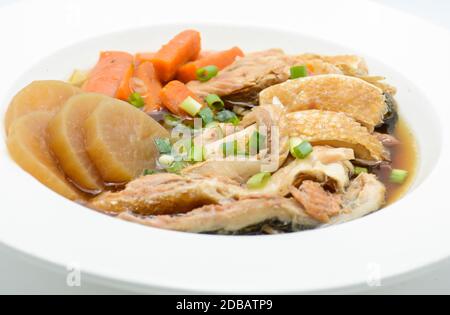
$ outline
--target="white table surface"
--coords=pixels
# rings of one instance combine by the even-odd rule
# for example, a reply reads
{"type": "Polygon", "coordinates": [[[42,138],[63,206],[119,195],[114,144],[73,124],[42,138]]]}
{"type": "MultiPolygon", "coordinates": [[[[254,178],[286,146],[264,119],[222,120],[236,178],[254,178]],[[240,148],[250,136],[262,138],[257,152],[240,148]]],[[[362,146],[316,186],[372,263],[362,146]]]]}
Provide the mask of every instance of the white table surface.
{"type": "MultiPolygon", "coordinates": [[[[67,272],[63,270],[57,271],[35,263],[11,253],[10,250],[0,246],[0,294],[129,294],[129,291],[111,287],[85,279],[81,275],[81,286],[70,287],[66,283],[67,272]]],[[[403,282],[388,286],[382,285],[360,293],[365,294],[369,293],[378,294],[450,294],[450,261],[435,270],[403,282]]],[[[406,11],[450,30],[450,1],[446,0],[372,0],[397,9],[406,11]]],[[[0,0],[0,10],[5,6],[12,5],[17,1],[27,1],[25,0],[0,0]]]]}

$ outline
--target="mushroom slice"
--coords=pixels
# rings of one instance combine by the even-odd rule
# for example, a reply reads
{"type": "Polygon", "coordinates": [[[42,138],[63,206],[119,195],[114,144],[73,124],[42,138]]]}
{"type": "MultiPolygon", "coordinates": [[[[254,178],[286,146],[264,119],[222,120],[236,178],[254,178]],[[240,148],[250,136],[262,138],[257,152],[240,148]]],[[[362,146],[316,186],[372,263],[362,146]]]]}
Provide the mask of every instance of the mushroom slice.
{"type": "Polygon", "coordinates": [[[235,182],[227,178],[211,177],[201,176],[197,175],[181,176],[173,174],[163,173],[141,177],[129,183],[124,190],[117,192],[106,192],[91,201],[90,207],[107,212],[114,212],[131,211],[142,214],[170,214],[183,213],[202,206],[210,204],[217,204],[223,201],[234,199],[243,194],[243,189],[235,182]]]}
{"type": "Polygon", "coordinates": [[[389,153],[385,149],[381,142],[364,127],[346,114],[329,111],[315,110],[306,110],[287,114],[284,122],[285,133],[292,137],[300,137],[305,139],[316,145],[328,145],[334,147],[341,147],[353,149],[356,157],[361,159],[370,160],[389,160],[389,153]]]}
{"type": "Polygon", "coordinates": [[[387,107],[385,97],[381,89],[358,78],[341,75],[330,74],[314,76],[292,80],[270,87],[260,93],[260,104],[271,104],[276,96],[286,108],[288,112],[313,109],[333,111],[346,113],[365,126],[372,132],[374,127],[382,123],[384,116],[387,112],[387,107]]]}

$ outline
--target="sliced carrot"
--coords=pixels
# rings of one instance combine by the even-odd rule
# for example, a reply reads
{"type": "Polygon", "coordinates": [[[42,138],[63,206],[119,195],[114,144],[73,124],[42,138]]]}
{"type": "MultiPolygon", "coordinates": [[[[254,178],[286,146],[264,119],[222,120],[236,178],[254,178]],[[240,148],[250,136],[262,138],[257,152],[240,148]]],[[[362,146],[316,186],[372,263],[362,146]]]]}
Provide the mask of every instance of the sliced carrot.
{"type": "Polygon", "coordinates": [[[134,71],[134,66],[132,65],[131,64],[129,68],[122,79],[120,83],[116,94],[116,98],[127,101],[132,93],[132,91],[130,85],[130,81],[133,75],[134,71]]]}
{"type": "Polygon", "coordinates": [[[202,103],[201,99],[196,96],[192,91],[188,89],[184,83],[175,80],[170,82],[161,90],[160,95],[161,100],[163,105],[164,106],[175,115],[184,116],[187,114],[180,107],[180,105],[186,98],[190,96],[201,103],[202,103]]]}
{"type": "Polygon", "coordinates": [[[139,65],[145,62],[150,61],[155,57],[155,53],[153,52],[142,52],[140,53],[136,53],[135,56],[135,64],[138,65],[139,65]]]}
{"type": "Polygon", "coordinates": [[[204,58],[210,55],[215,53],[215,51],[207,50],[201,50],[199,54],[195,60],[199,60],[204,58]]]}
{"type": "Polygon", "coordinates": [[[162,86],[157,76],[156,72],[152,63],[148,62],[145,62],[137,66],[132,81],[133,90],[141,95],[145,103],[144,112],[150,112],[161,109],[161,104],[160,93],[162,86]]]}
{"type": "Polygon", "coordinates": [[[196,59],[200,51],[201,45],[200,33],[194,30],[186,30],[177,35],[168,43],[161,48],[150,61],[153,63],[157,72],[158,76],[163,82],[167,82],[174,78],[179,68],[185,63],[196,59]]]}
{"type": "Polygon", "coordinates": [[[191,62],[187,63],[179,68],[177,75],[177,79],[185,83],[196,79],[196,73],[197,69],[207,66],[211,65],[215,65],[220,70],[233,63],[238,56],[244,56],[244,55],[241,49],[237,47],[230,48],[232,49],[208,54],[204,58],[191,62]]]}
{"type": "Polygon", "coordinates": [[[95,92],[107,95],[113,97],[115,97],[120,85],[130,68],[133,62],[133,57],[130,53],[115,51],[107,51],[101,53],[97,63],[93,70],[91,71],[87,80],[83,86],[83,90],[87,92],[95,92]]]}

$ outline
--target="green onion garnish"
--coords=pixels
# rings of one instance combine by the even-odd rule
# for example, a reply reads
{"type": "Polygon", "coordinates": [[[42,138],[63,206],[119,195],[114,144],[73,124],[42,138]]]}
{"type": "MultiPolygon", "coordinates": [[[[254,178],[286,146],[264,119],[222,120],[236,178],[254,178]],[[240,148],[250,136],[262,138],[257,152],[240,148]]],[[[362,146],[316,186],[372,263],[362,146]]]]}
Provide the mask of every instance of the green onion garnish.
{"type": "Polygon", "coordinates": [[[210,108],[208,107],[204,107],[206,108],[201,109],[198,115],[202,118],[203,124],[205,126],[212,122],[213,122],[214,118],[214,114],[210,108]]]}
{"type": "Polygon", "coordinates": [[[294,66],[290,68],[290,79],[294,79],[306,77],[308,76],[308,71],[306,66],[305,65],[302,65],[298,66],[294,66]]]}
{"type": "Polygon", "coordinates": [[[170,141],[168,138],[155,138],[154,141],[155,144],[160,154],[166,154],[171,153],[172,149],[170,141]]]}
{"type": "Polygon", "coordinates": [[[174,173],[178,173],[187,166],[186,165],[184,162],[180,161],[175,161],[169,166],[171,167],[166,168],[167,172],[174,173]]]}
{"type": "Polygon", "coordinates": [[[162,172],[159,170],[155,170],[145,169],[143,172],[143,174],[144,176],[156,174],[162,172]]]}
{"type": "Polygon", "coordinates": [[[198,114],[202,107],[202,104],[201,104],[193,98],[190,96],[189,96],[182,102],[180,106],[182,109],[193,117],[194,117],[198,114]]]}
{"type": "Polygon", "coordinates": [[[206,102],[211,109],[216,110],[220,110],[224,108],[224,103],[220,97],[218,95],[214,94],[208,94],[205,99],[206,102]]]}
{"type": "Polygon", "coordinates": [[[174,127],[181,123],[181,119],[173,115],[169,114],[165,114],[164,117],[164,123],[168,126],[170,127],[174,127]]]}
{"type": "Polygon", "coordinates": [[[301,138],[291,138],[290,141],[290,151],[292,155],[296,158],[300,159],[304,159],[309,156],[312,152],[313,150],[312,146],[308,141],[300,139],[301,138]]]}
{"type": "Polygon", "coordinates": [[[237,140],[232,141],[228,142],[222,144],[222,147],[223,157],[236,156],[237,156],[238,152],[238,144],[237,140]]]}
{"type": "Polygon", "coordinates": [[[224,110],[217,113],[215,119],[221,122],[231,123],[234,125],[240,124],[239,123],[240,121],[236,114],[233,112],[228,110],[224,110]]]}
{"type": "Polygon", "coordinates": [[[209,80],[217,75],[219,70],[218,71],[218,67],[214,65],[210,65],[202,68],[197,69],[196,72],[196,76],[198,81],[204,82],[209,81],[209,80]]]}
{"type": "Polygon", "coordinates": [[[355,167],[354,168],[354,175],[359,175],[363,173],[368,173],[368,169],[363,167],[359,167],[357,166],[355,167]]]}
{"type": "Polygon", "coordinates": [[[263,149],[265,149],[266,143],[266,136],[262,134],[261,135],[258,131],[254,131],[249,140],[248,145],[248,152],[252,155],[257,154],[263,149]]]}
{"type": "Polygon", "coordinates": [[[261,172],[251,177],[247,182],[247,187],[250,189],[258,189],[262,188],[267,184],[271,177],[271,174],[267,172],[261,172]]]}
{"type": "Polygon", "coordinates": [[[129,96],[129,103],[138,108],[141,108],[145,106],[145,103],[142,97],[139,93],[135,92],[129,96]]]}
{"type": "Polygon", "coordinates": [[[400,169],[393,169],[391,172],[389,179],[390,182],[392,183],[399,184],[403,184],[405,181],[408,175],[408,171],[400,169]]]}
{"type": "Polygon", "coordinates": [[[196,145],[192,145],[190,149],[189,156],[189,161],[194,162],[200,162],[204,161],[205,157],[205,148],[202,146],[196,145]]]}
{"type": "Polygon", "coordinates": [[[205,128],[213,128],[220,127],[219,123],[217,121],[213,121],[211,122],[207,124],[206,124],[205,128]]]}
{"type": "Polygon", "coordinates": [[[164,154],[160,156],[158,160],[159,163],[166,168],[171,166],[175,159],[172,155],[164,154]]]}

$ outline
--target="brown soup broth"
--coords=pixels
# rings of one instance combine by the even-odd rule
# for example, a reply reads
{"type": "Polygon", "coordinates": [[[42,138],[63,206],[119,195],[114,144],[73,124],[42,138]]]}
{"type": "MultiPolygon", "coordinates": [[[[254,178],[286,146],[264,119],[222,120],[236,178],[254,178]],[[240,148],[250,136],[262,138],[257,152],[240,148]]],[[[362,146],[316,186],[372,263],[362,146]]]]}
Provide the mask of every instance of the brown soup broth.
{"type": "Polygon", "coordinates": [[[411,186],[414,180],[418,161],[418,155],[416,142],[410,129],[406,122],[400,119],[395,129],[394,136],[402,143],[390,149],[392,162],[392,168],[407,170],[408,174],[407,180],[402,185],[394,184],[389,181],[389,172],[383,169],[373,171],[385,185],[387,189],[386,200],[388,206],[404,196],[411,186]]]}

